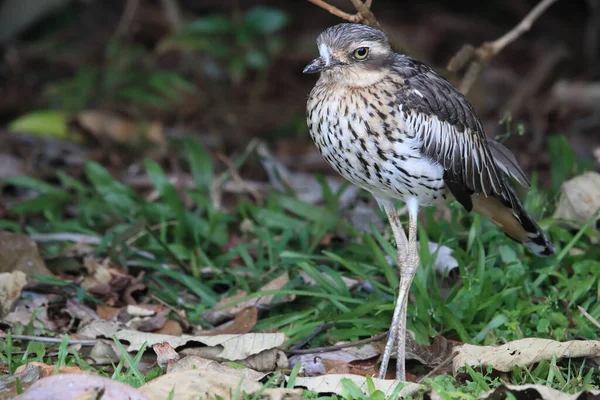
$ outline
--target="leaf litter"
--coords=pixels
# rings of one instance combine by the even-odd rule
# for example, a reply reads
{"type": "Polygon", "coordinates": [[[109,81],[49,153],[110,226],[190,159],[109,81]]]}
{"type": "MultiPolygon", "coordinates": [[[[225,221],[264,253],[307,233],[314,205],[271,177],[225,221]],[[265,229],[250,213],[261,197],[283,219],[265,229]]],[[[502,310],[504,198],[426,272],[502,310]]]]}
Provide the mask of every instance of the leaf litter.
{"type": "MultiPolygon", "coordinates": [[[[202,393],[223,393],[224,398],[241,388],[250,395],[264,389],[260,382],[277,371],[287,371],[296,364],[301,364],[301,376],[295,378],[294,386],[307,388],[318,393],[344,393],[345,384],[353,381],[366,395],[370,389],[367,377],[376,373],[383,342],[375,342],[326,352],[294,355],[288,360],[285,349],[287,339],[283,333],[251,333],[258,321],[261,310],[295,301],[295,295],[262,295],[243,300],[249,292],[240,291],[221,300],[202,314],[203,319],[217,327],[209,329],[195,327],[193,335],[186,334],[178,322],[168,318],[170,310],[160,305],[138,304],[131,295],[123,294],[140,280],[109,263],[96,261],[88,249],[85,264],[88,274],[79,283],[89,294],[106,301],[93,309],[84,304],[68,299],[64,310],[70,317],[68,325],[77,330],[76,338],[97,338],[96,345],[88,351],[78,350],[100,365],[119,362],[123,357],[120,349],[110,338],[114,336],[125,345],[127,352],[135,353],[147,345],[154,351],[142,355],[147,369],[156,362],[167,374],[142,386],[134,395],[149,399],[158,398],[157,393],[169,393],[176,386],[175,399],[185,399],[187,388],[202,393]]],[[[476,346],[463,344],[438,336],[428,345],[419,345],[409,335],[407,347],[407,357],[431,368],[438,368],[452,359],[455,370],[465,365],[487,365],[498,371],[509,371],[515,366],[526,366],[545,360],[576,357],[593,358],[599,357],[597,341],[554,342],[543,339],[525,339],[500,346],[476,346]]],[[[34,313],[25,310],[42,310],[34,315],[38,328],[57,329],[47,311],[51,296],[22,291],[24,286],[18,272],[0,275],[0,283],[17,281],[16,287],[11,283],[6,291],[12,301],[0,301],[9,312],[4,321],[28,325],[34,313]]],[[[288,187],[305,194],[304,200],[310,203],[323,200],[313,196],[318,186],[306,184],[302,177],[284,167],[262,146],[257,146],[273,186],[283,190],[288,187]]],[[[30,373],[30,380],[45,385],[73,384],[89,395],[94,389],[70,373],[79,371],[62,367],[57,370],[65,380],[42,379],[53,367],[41,363],[30,363],[16,371],[18,377],[30,373]]],[[[429,252],[436,253],[435,268],[443,274],[459,265],[450,248],[429,242],[429,252]]],[[[266,283],[258,291],[282,290],[291,280],[287,272],[266,283]]],[[[374,388],[390,395],[399,386],[392,380],[373,379],[374,388]]],[[[296,398],[302,391],[291,389],[266,389],[272,398],[296,398]]],[[[22,235],[16,239],[28,249],[25,255],[41,258],[29,239],[22,235]]],[[[360,289],[361,280],[342,275],[342,282],[348,290],[360,289]]],[[[425,391],[423,386],[412,383],[400,389],[402,396],[425,391]]],[[[494,399],[503,389],[516,393],[528,387],[505,386],[496,389],[487,396],[494,399]]],[[[297,274],[307,286],[318,286],[317,279],[300,270],[297,274]]],[[[532,386],[543,399],[555,398],[548,388],[532,386]]],[[[583,211],[571,211],[579,220],[589,216],[589,208],[583,211]]],[[[20,258],[10,265],[30,265],[20,258]]],[[[323,278],[333,283],[333,276],[322,274],[323,278]]],[[[108,387],[104,380],[95,387],[108,387]]],[[[51,275],[43,266],[42,275],[51,275]]],[[[32,387],[31,393],[35,393],[42,388],[32,387]]],[[[114,388],[124,394],[128,389],[114,388]]],[[[373,211],[367,211],[370,219],[373,211]]]]}

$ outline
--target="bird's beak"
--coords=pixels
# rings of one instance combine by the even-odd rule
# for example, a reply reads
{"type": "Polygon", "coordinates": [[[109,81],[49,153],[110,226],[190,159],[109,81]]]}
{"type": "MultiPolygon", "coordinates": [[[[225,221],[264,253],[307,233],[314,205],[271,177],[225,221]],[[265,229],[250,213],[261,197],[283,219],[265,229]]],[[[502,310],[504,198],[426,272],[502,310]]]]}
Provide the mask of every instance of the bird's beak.
{"type": "Polygon", "coordinates": [[[321,57],[318,57],[310,62],[303,70],[304,75],[305,74],[316,73],[321,71],[326,67],[326,63],[324,61],[321,57]]]}

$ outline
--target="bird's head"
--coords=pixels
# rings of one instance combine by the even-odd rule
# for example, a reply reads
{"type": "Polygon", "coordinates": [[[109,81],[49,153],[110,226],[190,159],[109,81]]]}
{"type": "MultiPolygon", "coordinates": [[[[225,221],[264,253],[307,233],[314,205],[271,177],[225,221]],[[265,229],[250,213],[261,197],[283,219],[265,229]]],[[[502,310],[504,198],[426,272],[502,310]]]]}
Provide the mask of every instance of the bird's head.
{"type": "Polygon", "coordinates": [[[351,86],[367,86],[380,80],[387,73],[387,68],[392,62],[394,54],[385,35],[382,31],[361,24],[343,23],[331,27],[322,32],[317,39],[317,43],[320,55],[304,68],[303,73],[321,73],[321,79],[351,86]]]}

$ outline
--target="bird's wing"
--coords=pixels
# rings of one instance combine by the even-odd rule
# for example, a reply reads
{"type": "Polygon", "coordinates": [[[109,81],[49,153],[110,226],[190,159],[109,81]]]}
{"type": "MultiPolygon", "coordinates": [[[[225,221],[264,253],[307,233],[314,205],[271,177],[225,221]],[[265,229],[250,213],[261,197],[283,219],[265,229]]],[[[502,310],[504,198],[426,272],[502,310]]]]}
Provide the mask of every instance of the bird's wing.
{"type": "Polygon", "coordinates": [[[519,182],[527,182],[522,172],[513,157],[505,156],[509,151],[500,144],[497,148],[491,149],[483,131],[483,127],[474,110],[464,95],[443,78],[425,64],[405,56],[398,56],[393,65],[394,70],[403,81],[396,94],[405,126],[412,131],[421,145],[421,150],[426,156],[442,165],[445,171],[444,180],[454,196],[468,210],[472,209],[471,195],[478,194],[495,197],[511,208],[515,205],[515,195],[506,181],[508,176],[516,177],[519,182]],[[495,157],[505,161],[499,164],[495,157]]]}

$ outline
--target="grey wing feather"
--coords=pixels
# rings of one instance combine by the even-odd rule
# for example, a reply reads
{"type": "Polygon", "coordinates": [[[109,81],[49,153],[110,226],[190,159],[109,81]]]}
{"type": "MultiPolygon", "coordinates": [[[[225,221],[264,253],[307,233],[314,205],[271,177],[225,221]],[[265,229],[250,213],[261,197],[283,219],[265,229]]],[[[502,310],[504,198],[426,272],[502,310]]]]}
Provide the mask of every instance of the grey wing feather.
{"type": "Polygon", "coordinates": [[[494,140],[488,139],[487,142],[493,156],[499,168],[507,175],[515,180],[524,187],[529,188],[530,186],[530,182],[520,167],[513,153],[500,143],[494,140]]]}
{"type": "Polygon", "coordinates": [[[494,195],[512,208],[517,200],[513,191],[506,185],[504,173],[515,178],[522,184],[522,172],[514,159],[506,156],[507,150],[491,149],[477,115],[465,96],[447,81],[426,65],[407,56],[398,55],[392,67],[404,80],[397,93],[397,100],[402,106],[404,117],[422,143],[422,150],[427,156],[443,165],[445,172],[445,179],[462,186],[471,193],[481,193],[487,196],[494,195]],[[494,153],[499,153],[498,160],[494,153]]]}

